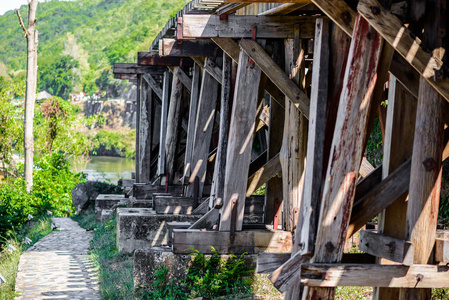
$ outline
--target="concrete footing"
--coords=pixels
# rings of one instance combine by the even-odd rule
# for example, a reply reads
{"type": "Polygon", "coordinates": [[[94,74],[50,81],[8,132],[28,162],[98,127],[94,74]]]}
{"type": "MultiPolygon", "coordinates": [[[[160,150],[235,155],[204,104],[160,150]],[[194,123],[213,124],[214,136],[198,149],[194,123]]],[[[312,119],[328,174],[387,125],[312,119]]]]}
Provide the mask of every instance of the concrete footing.
{"type": "Polygon", "coordinates": [[[132,253],[135,249],[165,245],[168,245],[168,229],[166,225],[167,222],[194,222],[200,218],[200,215],[179,215],[157,214],[154,210],[146,208],[117,208],[117,246],[120,253],[132,253]]]}
{"type": "MultiPolygon", "coordinates": [[[[133,270],[134,283],[136,287],[150,288],[155,279],[153,274],[162,266],[168,269],[168,282],[172,282],[173,279],[175,284],[177,284],[186,277],[186,272],[190,266],[194,258],[190,255],[174,254],[169,247],[155,247],[149,248],[139,249],[134,252],[134,272],[133,270]]],[[[245,262],[251,269],[256,270],[257,255],[244,255],[245,262]]],[[[220,255],[224,259],[229,258],[229,255],[220,255]]],[[[207,258],[210,255],[206,255],[207,258]]]]}
{"type": "Polygon", "coordinates": [[[95,220],[100,222],[102,214],[102,210],[109,209],[113,208],[116,205],[120,204],[120,202],[124,204],[126,206],[127,202],[124,195],[110,194],[102,194],[98,195],[95,201],[95,220]]]}

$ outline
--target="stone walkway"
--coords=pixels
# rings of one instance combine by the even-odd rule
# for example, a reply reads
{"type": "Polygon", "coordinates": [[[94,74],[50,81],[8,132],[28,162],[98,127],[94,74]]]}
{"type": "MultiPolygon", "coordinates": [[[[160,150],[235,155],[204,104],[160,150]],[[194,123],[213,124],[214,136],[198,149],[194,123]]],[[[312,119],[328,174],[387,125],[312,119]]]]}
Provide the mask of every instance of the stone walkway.
{"type": "Polygon", "coordinates": [[[98,280],[95,273],[93,264],[88,257],[88,253],[89,243],[92,238],[93,234],[79,227],[78,223],[68,218],[51,218],[60,231],[54,231],[39,241],[21,256],[18,271],[16,282],[16,291],[20,295],[15,300],[32,300],[43,299],[48,300],[65,299],[76,300],[101,299],[99,292],[98,280]]]}

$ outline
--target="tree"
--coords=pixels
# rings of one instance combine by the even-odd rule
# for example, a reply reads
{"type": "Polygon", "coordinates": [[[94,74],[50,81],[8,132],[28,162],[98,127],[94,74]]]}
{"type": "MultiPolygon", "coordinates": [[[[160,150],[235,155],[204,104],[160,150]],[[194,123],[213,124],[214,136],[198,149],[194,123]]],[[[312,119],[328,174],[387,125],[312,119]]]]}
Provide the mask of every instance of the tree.
{"type": "Polygon", "coordinates": [[[35,28],[38,0],[28,0],[28,30],[25,26],[19,11],[18,9],[17,12],[20,24],[25,34],[27,41],[27,76],[26,85],[25,108],[24,133],[25,172],[25,177],[27,192],[30,192],[33,184],[33,161],[34,141],[33,130],[34,106],[36,97],[37,81],[37,56],[38,36],[38,32],[35,28]]]}

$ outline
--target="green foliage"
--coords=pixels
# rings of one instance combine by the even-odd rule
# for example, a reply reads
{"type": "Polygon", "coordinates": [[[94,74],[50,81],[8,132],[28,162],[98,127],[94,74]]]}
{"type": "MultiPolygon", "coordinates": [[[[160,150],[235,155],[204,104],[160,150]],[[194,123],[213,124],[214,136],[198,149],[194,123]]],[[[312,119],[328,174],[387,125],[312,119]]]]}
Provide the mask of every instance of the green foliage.
{"type": "Polygon", "coordinates": [[[375,167],[379,166],[382,163],[383,151],[382,137],[379,119],[376,117],[373,128],[370,135],[369,139],[367,143],[366,154],[367,160],[375,167]]]}
{"type": "MultiPolygon", "coordinates": [[[[40,78],[39,88],[66,99],[72,85],[76,92],[83,91],[89,93],[95,92],[98,88],[106,93],[114,94],[124,82],[114,79],[110,71],[112,63],[134,61],[138,51],[147,51],[151,42],[170,18],[186,4],[188,0],[144,0],[140,1],[126,0],[79,0],[75,1],[50,1],[40,2],[37,11],[37,28],[39,32],[38,61],[40,78]],[[102,84],[101,80],[108,81],[106,85],[102,84]]],[[[2,33],[2,38],[0,42],[0,63],[4,63],[9,74],[16,79],[16,71],[26,69],[26,42],[14,11],[9,11],[0,17],[0,29],[2,33]]],[[[27,25],[27,6],[24,5],[19,9],[27,25]]]]}
{"type": "MultiPolygon", "coordinates": [[[[54,152],[35,160],[35,168],[33,172],[34,184],[31,192],[27,194],[25,182],[22,178],[9,178],[6,183],[0,185],[0,235],[10,234],[22,226],[28,221],[27,217],[29,214],[33,216],[43,215],[52,210],[54,216],[70,216],[74,209],[71,199],[71,192],[74,186],[84,179],[82,174],[76,174],[70,171],[68,162],[60,152],[54,152]]],[[[19,166],[19,171],[23,171],[23,166],[19,166]]]]}
{"type": "Polygon", "coordinates": [[[202,253],[195,249],[191,248],[192,254],[194,259],[192,264],[188,271],[185,283],[188,290],[191,291],[193,297],[213,297],[229,295],[237,293],[250,293],[251,277],[252,270],[245,265],[244,254],[239,257],[231,254],[228,259],[222,259],[216,250],[211,246],[213,254],[208,258],[202,253]]]}
{"type": "Polygon", "coordinates": [[[93,151],[91,152],[95,155],[99,152],[104,153],[108,153],[108,155],[118,155],[123,157],[132,158],[135,156],[135,130],[130,130],[126,132],[120,131],[113,131],[102,129],[94,134],[91,138],[93,151]]]}

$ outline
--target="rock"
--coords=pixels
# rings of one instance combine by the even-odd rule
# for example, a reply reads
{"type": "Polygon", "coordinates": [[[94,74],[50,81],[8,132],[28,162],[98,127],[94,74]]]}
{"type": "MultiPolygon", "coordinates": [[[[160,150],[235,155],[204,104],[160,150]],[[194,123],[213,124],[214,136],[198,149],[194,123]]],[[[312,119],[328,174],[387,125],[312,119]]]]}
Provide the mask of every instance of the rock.
{"type": "Polygon", "coordinates": [[[86,208],[88,207],[89,196],[88,198],[86,183],[79,183],[73,188],[72,193],[72,202],[76,210],[76,215],[77,215],[86,208]]]}
{"type": "Polygon", "coordinates": [[[103,182],[93,181],[88,181],[84,183],[77,184],[72,191],[72,202],[76,210],[77,215],[81,213],[84,210],[88,208],[90,203],[95,201],[95,200],[99,194],[118,194],[121,192],[121,188],[115,185],[109,184],[103,182]]]}

